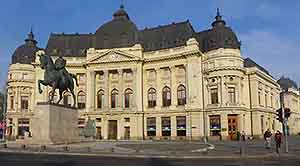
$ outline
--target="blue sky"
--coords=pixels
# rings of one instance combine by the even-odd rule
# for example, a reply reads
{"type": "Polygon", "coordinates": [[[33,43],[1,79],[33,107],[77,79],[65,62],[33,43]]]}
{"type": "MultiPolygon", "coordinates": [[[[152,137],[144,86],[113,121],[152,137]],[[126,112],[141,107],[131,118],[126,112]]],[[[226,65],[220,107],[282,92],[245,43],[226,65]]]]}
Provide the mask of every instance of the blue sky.
{"type": "MultiPolygon", "coordinates": [[[[183,21],[189,19],[196,31],[201,31],[209,28],[216,14],[216,8],[219,7],[222,14],[228,25],[235,31],[242,43],[242,56],[251,58],[271,72],[275,78],[285,75],[295,80],[299,86],[300,78],[300,54],[298,50],[300,42],[300,0],[294,0],[283,1],[279,0],[124,0],[125,8],[139,29],[183,21]]],[[[32,25],[36,39],[39,43],[39,47],[45,48],[50,32],[63,33],[94,33],[98,27],[112,18],[112,13],[118,9],[123,0],[10,0],[0,2],[0,64],[0,87],[3,87],[6,78],[8,65],[10,64],[12,55],[17,46],[22,45],[32,25]]]]}

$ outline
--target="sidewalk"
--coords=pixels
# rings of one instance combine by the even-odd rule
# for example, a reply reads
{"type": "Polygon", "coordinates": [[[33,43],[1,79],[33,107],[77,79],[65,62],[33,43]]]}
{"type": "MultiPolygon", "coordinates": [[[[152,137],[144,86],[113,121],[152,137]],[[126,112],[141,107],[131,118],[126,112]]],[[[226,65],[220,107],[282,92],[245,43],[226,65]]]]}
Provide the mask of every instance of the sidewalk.
{"type": "MultiPolygon", "coordinates": [[[[149,141],[133,141],[111,142],[106,141],[104,142],[92,142],[75,144],[61,145],[47,145],[44,150],[40,145],[25,145],[25,149],[20,143],[14,142],[7,142],[7,148],[3,148],[1,145],[0,152],[17,153],[51,154],[52,155],[71,155],[94,156],[120,157],[159,158],[239,158],[243,157],[248,158],[261,158],[280,157],[272,150],[266,150],[263,146],[258,143],[259,141],[247,142],[247,147],[245,155],[241,155],[240,146],[239,142],[225,141],[227,142],[215,142],[213,144],[204,144],[200,142],[179,142],[149,141]]],[[[291,154],[282,154],[279,156],[291,156],[295,157],[297,155],[291,154]]]]}

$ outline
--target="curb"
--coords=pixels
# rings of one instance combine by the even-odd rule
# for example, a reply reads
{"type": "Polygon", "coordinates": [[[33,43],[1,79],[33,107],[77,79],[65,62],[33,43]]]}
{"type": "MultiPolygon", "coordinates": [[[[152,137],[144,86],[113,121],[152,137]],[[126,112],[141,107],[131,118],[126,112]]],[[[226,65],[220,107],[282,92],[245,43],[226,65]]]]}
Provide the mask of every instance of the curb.
{"type": "Polygon", "coordinates": [[[193,155],[189,156],[171,155],[159,155],[133,154],[115,154],[103,153],[99,154],[93,153],[70,153],[72,152],[67,153],[63,152],[37,152],[19,151],[0,150],[0,152],[4,153],[15,154],[25,154],[44,155],[56,155],[75,156],[80,156],[99,157],[103,157],[122,158],[151,158],[170,159],[239,159],[243,158],[252,159],[262,159],[274,157],[278,157],[277,156],[272,154],[264,155],[250,155],[243,157],[238,155],[218,156],[197,156],[193,155]]]}

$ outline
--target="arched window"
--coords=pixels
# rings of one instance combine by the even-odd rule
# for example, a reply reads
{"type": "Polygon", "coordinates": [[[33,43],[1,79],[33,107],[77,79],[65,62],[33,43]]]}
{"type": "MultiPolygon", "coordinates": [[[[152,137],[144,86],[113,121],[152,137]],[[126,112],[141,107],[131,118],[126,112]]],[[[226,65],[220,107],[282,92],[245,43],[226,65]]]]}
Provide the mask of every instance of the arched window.
{"type": "Polygon", "coordinates": [[[71,96],[69,92],[65,92],[63,98],[63,104],[67,106],[71,106],[71,96]]]}
{"type": "Polygon", "coordinates": [[[128,88],[128,89],[125,90],[125,108],[129,108],[132,103],[132,99],[133,91],[132,90],[128,88]]]}
{"type": "Polygon", "coordinates": [[[117,106],[118,94],[118,90],[117,89],[113,89],[111,93],[111,108],[116,108],[117,106]]]}
{"type": "Polygon", "coordinates": [[[49,97],[48,95],[50,101],[52,93],[53,95],[53,99],[53,103],[56,103],[58,98],[57,99],[57,95],[55,91],[54,94],[53,94],[53,91],[50,91],[49,93],[49,97]]]}
{"type": "Polygon", "coordinates": [[[171,104],[171,89],[170,88],[166,86],[166,87],[163,88],[162,99],[163,97],[163,106],[170,106],[171,104]]]}
{"type": "Polygon", "coordinates": [[[97,108],[101,108],[99,109],[103,108],[104,104],[104,92],[102,89],[98,91],[97,96],[97,108]]]}
{"type": "Polygon", "coordinates": [[[148,107],[151,108],[155,107],[156,105],[156,90],[154,88],[150,88],[148,91],[148,107]]]}
{"type": "Polygon", "coordinates": [[[178,106],[179,105],[185,105],[186,103],[186,89],[184,85],[179,85],[177,91],[178,106]]]}
{"type": "Polygon", "coordinates": [[[78,108],[80,109],[84,109],[86,105],[86,96],[84,92],[82,91],[81,90],[78,94],[77,101],[78,99],[77,104],[78,102],[78,108]]]}

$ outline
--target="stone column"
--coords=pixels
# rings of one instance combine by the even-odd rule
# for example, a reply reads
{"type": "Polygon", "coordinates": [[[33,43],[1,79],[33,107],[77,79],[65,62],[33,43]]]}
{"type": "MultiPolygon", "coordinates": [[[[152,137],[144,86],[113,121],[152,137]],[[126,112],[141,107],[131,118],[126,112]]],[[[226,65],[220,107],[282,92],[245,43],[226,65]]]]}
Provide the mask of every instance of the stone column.
{"type": "Polygon", "coordinates": [[[157,110],[161,109],[162,105],[162,91],[161,80],[161,76],[162,72],[160,68],[157,68],[155,69],[157,74],[155,75],[157,75],[156,78],[157,83],[156,88],[156,96],[157,94],[156,105],[157,103],[156,109],[159,109],[157,110]]]}
{"type": "Polygon", "coordinates": [[[156,135],[158,138],[162,136],[162,129],[161,131],[162,128],[161,117],[156,117],[156,135]]]}
{"type": "Polygon", "coordinates": [[[21,87],[17,87],[17,91],[16,106],[16,112],[21,112],[22,111],[21,108],[21,89],[20,91],[21,87]]]}
{"type": "MultiPolygon", "coordinates": [[[[135,99],[138,112],[139,111],[143,111],[143,87],[142,83],[143,85],[143,81],[142,74],[143,76],[142,69],[143,71],[142,66],[142,64],[138,64],[136,68],[134,69],[135,79],[136,77],[135,81],[136,80],[135,84],[136,88],[136,93],[135,93],[136,98],[135,99]]],[[[145,96],[147,96],[146,94],[145,96]]]]}
{"type": "Polygon", "coordinates": [[[170,117],[171,121],[171,137],[174,138],[177,136],[177,127],[176,116],[172,116],[170,117]]]}
{"type": "Polygon", "coordinates": [[[177,90],[176,75],[176,68],[175,66],[171,66],[171,109],[175,109],[175,108],[177,104],[177,90]]]}
{"type": "Polygon", "coordinates": [[[239,77],[235,79],[239,81],[238,82],[236,86],[235,96],[236,102],[236,104],[241,105],[242,101],[241,103],[242,96],[240,96],[242,88],[241,87],[241,81],[239,77]]]}
{"type": "Polygon", "coordinates": [[[189,93],[190,85],[188,83],[188,75],[187,64],[184,65],[185,73],[185,80],[186,94],[186,102],[187,108],[190,104],[189,93]]]}
{"type": "Polygon", "coordinates": [[[125,91],[124,93],[125,90],[123,86],[123,71],[122,69],[118,69],[118,72],[119,76],[118,74],[119,80],[118,84],[119,90],[119,94],[117,98],[117,108],[120,107],[120,108],[124,108],[125,105],[124,100],[124,95],[125,91]]]}
{"type": "Polygon", "coordinates": [[[219,87],[218,85],[219,96],[218,94],[219,98],[219,102],[221,106],[226,105],[224,104],[228,101],[228,97],[225,95],[227,95],[226,88],[224,84],[224,78],[225,77],[221,76],[219,78],[218,76],[219,87]]]}
{"type": "Polygon", "coordinates": [[[86,92],[87,96],[87,111],[90,111],[95,110],[95,72],[93,71],[88,71],[87,74],[87,94],[86,92]]]}
{"type": "Polygon", "coordinates": [[[105,80],[104,87],[104,97],[105,95],[104,100],[104,108],[107,109],[109,108],[109,92],[110,94],[109,87],[109,75],[108,70],[105,70],[104,73],[104,82],[105,80]]]}

